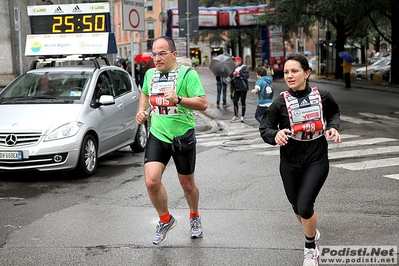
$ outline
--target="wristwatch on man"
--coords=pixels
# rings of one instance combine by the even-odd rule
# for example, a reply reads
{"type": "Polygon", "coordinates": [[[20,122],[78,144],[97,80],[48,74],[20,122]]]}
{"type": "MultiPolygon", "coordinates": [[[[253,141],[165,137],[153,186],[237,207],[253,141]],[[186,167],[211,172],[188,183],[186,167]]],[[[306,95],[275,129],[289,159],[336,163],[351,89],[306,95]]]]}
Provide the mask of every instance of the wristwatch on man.
{"type": "Polygon", "coordinates": [[[182,96],[178,96],[178,99],[177,104],[181,104],[180,103],[182,100],[182,96]]]}

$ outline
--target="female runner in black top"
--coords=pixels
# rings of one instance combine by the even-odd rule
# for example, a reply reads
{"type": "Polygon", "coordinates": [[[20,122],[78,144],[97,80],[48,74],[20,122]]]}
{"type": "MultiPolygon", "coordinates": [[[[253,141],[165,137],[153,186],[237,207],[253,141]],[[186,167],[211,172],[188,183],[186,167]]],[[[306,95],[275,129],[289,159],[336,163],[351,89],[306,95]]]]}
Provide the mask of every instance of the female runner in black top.
{"type": "Polygon", "coordinates": [[[295,54],[288,56],[284,66],[284,78],[288,87],[287,91],[282,93],[268,109],[267,114],[263,117],[260,127],[261,136],[266,143],[280,146],[280,172],[287,197],[292,206],[296,216],[303,228],[305,235],[304,265],[318,265],[319,251],[315,243],[320,236],[317,226],[317,216],[313,209],[315,200],[328,175],[329,168],[327,139],[335,139],[335,142],[341,142],[341,138],[338,132],[340,117],[340,111],[337,103],[329,92],[310,87],[308,81],[311,71],[307,60],[303,55],[295,54]]]}

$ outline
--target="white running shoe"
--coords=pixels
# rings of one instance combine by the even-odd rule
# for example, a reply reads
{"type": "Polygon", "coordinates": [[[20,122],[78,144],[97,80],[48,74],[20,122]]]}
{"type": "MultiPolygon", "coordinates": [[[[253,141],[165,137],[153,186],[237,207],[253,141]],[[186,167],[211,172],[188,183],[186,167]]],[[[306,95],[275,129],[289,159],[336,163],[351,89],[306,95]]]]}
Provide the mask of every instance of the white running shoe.
{"type": "Polygon", "coordinates": [[[244,116],[241,116],[241,122],[244,123],[244,116]]]}
{"type": "Polygon", "coordinates": [[[190,228],[191,238],[198,238],[202,237],[203,233],[202,228],[201,218],[198,216],[199,217],[191,218],[190,221],[190,228]]]}
{"type": "Polygon", "coordinates": [[[304,251],[304,259],[303,266],[317,266],[319,265],[318,260],[319,262],[319,250],[317,246],[316,245],[315,249],[311,249],[305,248],[304,251]]]}
{"type": "Polygon", "coordinates": [[[311,249],[305,248],[304,251],[304,261],[303,266],[318,266],[319,253],[318,244],[318,240],[319,240],[321,235],[318,229],[316,229],[315,239],[315,243],[316,245],[315,249],[311,249]]]}
{"type": "Polygon", "coordinates": [[[318,240],[319,240],[321,235],[318,229],[316,229],[315,239],[315,243],[317,246],[318,240]]]}
{"type": "Polygon", "coordinates": [[[238,117],[236,116],[234,116],[230,121],[230,122],[235,123],[239,121],[238,117]]]}
{"type": "Polygon", "coordinates": [[[171,214],[169,223],[165,224],[159,221],[157,226],[156,229],[156,233],[153,240],[153,244],[157,245],[161,244],[165,242],[167,238],[167,233],[177,225],[177,222],[173,216],[171,214]]]}

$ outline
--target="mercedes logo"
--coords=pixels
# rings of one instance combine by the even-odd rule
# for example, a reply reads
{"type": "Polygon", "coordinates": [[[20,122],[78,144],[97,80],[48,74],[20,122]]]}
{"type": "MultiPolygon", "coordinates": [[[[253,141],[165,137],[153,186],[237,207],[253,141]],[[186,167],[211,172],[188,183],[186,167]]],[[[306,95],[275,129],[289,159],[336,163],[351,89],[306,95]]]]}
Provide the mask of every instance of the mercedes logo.
{"type": "Polygon", "coordinates": [[[17,142],[17,136],[13,134],[9,134],[11,135],[6,136],[5,140],[5,144],[9,146],[14,146],[17,142]]]}

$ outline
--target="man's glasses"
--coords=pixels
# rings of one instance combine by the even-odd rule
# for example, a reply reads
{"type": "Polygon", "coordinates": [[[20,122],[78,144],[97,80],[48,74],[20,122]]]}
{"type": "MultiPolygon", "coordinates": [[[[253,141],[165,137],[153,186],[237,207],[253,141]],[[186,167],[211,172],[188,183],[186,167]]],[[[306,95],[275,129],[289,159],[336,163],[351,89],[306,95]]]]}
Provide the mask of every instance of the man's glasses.
{"type": "MultiPolygon", "coordinates": [[[[160,58],[164,58],[168,53],[167,51],[162,51],[158,53],[151,53],[151,58],[156,58],[158,55],[160,58]]],[[[170,51],[170,53],[172,53],[175,51],[170,51]]]]}

